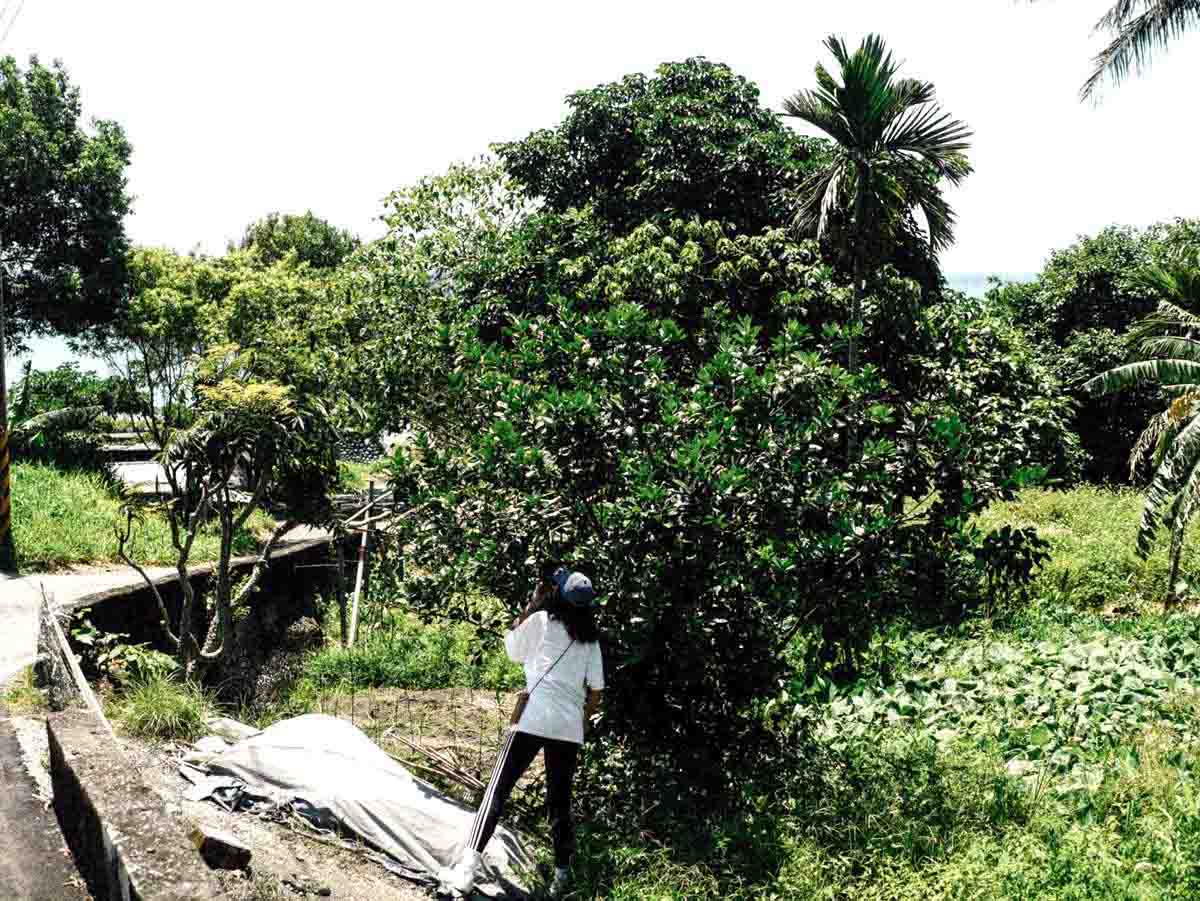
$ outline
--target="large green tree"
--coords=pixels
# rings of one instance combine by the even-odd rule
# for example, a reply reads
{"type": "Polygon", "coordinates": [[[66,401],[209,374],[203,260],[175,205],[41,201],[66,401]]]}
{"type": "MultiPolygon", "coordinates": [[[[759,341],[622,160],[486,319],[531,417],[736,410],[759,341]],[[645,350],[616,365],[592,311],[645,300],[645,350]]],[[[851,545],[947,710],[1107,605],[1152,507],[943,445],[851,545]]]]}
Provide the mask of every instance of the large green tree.
{"type": "Polygon", "coordinates": [[[0,57],[0,567],[12,563],[8,502],[7,398],[4,355],[27,335],[50,331],[73,335],[111,317],[123,290],[126,244],[123,220],[130,207],[125,172],[132,151],[119,125],[109,121],[95,121],[90,133],[82,127],[79,91],[59,62],[47,68],[34,57],[23,71],[13,57],[0,57]]]}
{"type": "Polygon", "coordinates": [[[836,77],[821,64],[816,65],[817,89],[799,92],[784,101],[784,113],[818,128],[835,141],[830,155],[799,189],[796,222],[803,229],[823,234],[832,214],[847,205],[851,216],[849,231],[853,246],[853,276],[854,292],[847,364],[852,372],[858,368],[858,334],[862,325],[862,306],[869,269],[883,261],[871,249],[897,230],[909,212],[918,208],[924,216],[930,244],[935,251],[945,248],[952,241],[954,216],[937,183],[941,177],[956,185],[971,172],[964,155],[971,132],[936,105],[934,85],[925,81],[897,78],[898,66],[881,38],[870,34],[853,53],[834,35],[824,42],[839,66],[836,77]]]}
{"type": "Polygon", "coordinates": [[[874,273],[866,312],[872,343],[898,343],[892,313],[903,309],[911,354],[849,372],[843,361],[851,289],[816,241],[796,235],[789,198],[823,157],[823,145],[791,136],[769,112],[745,102],[758,93],[724,65],[691,60],[663,65],[652,79],[623,80],[577,96],[563,125],[500,149],[502,164],[457,168],[392,195],[386,236],[365,250],[348,275],[349,306],[377,324],[364,343],[363,393],[414,423],[417,445],[398,457],[393,482],[419,511],[400,526],[413,566],[405,588],[414,607],[431,617],[479,618],[466,586],[480,586],[515,606],[522,603],[542,559],[565,556],[591,572],[607,599],[605,619],[612,677],[602,733],[612,786],[655,782],[665,811],[707,792],[727,797],[740,772],[776,747],[761,714],[783,681],[849,672],[883,610],[947,600],[913,578],[931,558],[971,544],[964,521],[947,522],[935,498],[955,487],[967,513],[1016,484],[1017,471],[1061,430],[1061,418],[1030,356],[945,305],[936,317],[921,309],[921,288],[887,264],[874,273]],[[893,373],[921,386],[923,404],[907,418],[897,416],[893,373]],[[611,120],[663,124],[643,132],[625,156],[606,124],[611,120]],[[986,392],[1014,383],[1029,395],[996,401],[986,392]],[[961,365],[933,356],[962,346],[976,357],[961,365]],[[862,452],[848,464],[843,449],[849,431],[860,435],[862,452]],[[786,149],[760,165],[745,165],[751,149],[786,149]],[[802,632],[809,653],[793,657],[788,642],[802,632]],[[637,86],[638,114],[628,113],[629,84],[637,86]],[[896,496],[922,500],[905,511],[896,496]]]}

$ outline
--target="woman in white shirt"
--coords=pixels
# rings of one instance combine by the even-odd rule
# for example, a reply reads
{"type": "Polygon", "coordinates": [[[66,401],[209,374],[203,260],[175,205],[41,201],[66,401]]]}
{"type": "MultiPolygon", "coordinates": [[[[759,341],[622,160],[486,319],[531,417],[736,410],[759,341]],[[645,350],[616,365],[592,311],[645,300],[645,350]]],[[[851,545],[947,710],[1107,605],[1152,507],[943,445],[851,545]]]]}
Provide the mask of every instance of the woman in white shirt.
{"type": "Polygon", "coordinates": [[[487,844],[515,784],[541,750],[544,755],[547,786],[547,811],[554,848],[556,869],[549,895],[559,897],[565,889],[574,848],[574,830],[571,812],[571,787],[586,723],[598,708],[604,684],[603,666],[595,615],[595,592],[587,576],[560,568],[549,583],[538,586],[530,603],[505,635],[505,648],[511,659],[524,665],[528,699],[519,721],[510,728],[502,747],[466,845],[456,866],[438,874],[444,889],[466,896],[473,889],[487,844]]]}

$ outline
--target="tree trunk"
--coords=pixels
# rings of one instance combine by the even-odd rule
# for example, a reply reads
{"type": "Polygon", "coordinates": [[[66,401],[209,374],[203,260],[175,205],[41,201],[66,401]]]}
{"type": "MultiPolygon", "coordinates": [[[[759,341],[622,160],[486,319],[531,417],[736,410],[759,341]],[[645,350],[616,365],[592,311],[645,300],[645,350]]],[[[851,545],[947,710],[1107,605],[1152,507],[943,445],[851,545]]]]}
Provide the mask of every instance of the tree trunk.
{"type": "Polygon", "coordinates": [[[851,373],[858,372],[858,337],[853,330],[861,326],[862,318],[862,303],[865,291],[866,255],[864,245],[866,231],[864,226],[866,190],[865,184],[870,172],[865,165],[859,164],[859,186],[855,200],[854,225],[855,242],[853,275],[854,281],[854,291],[850,322],[852,329],[848,343],[848,368],[851,373]]]}
{"type": "MultiPolygon", "coordinates": [[[[858,330],[862,323],[862,303],[865,292],[866,262],[865,235],[866,193],[870,178],[870,166],[861,160],[857,167],[858,182],[854,205],[854,290],[850,322],[851,331],[848,340],[848,369],[853,374],[858,372],[858,330]]],[[[851,405],[851,419],[847,435],[847,462],[852,465],[858,454],[858,443],[857,428],[853,420],[857,406],[851,405]]]]}

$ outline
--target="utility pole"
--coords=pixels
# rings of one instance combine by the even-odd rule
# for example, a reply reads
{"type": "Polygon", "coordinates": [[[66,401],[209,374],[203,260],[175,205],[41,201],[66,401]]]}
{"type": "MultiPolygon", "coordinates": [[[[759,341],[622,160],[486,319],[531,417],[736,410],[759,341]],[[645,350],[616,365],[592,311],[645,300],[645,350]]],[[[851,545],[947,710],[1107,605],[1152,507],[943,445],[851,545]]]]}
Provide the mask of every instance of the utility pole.
{"type": "Polygon", "coordinates": [[[6,362],[6,262],[4,258],[4,237],[0,234],[0,571],[16,569],[16,556],[11,527],[11,457],[9,443],[6,362]]]}

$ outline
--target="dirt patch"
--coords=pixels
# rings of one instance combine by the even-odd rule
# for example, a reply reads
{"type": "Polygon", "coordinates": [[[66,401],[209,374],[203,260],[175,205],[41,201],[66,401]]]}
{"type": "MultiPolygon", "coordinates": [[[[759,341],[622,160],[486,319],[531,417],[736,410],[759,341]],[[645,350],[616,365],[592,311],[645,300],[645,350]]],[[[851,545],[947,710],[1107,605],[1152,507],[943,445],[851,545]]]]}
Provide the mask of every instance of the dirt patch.
{"type": "MultiPolygon", "coordinates": [[[[378,745],[452,797],[471,805],[478,803],[505,734],[516,693],[476,689],[452,688],[420,691],[389,688],[322,696],[311,710],[345,719],[369,735],[378,745]],[[459,772],[465,779],[449,778],[445,771],[459,772]]],[[[540,754],[526,773],[513,796],[514,812],[534,813],[539,807],[545,768],[540,754]]]]}

